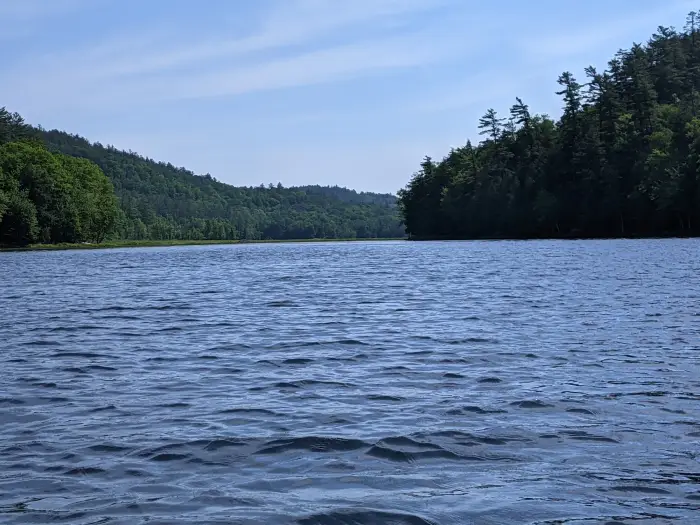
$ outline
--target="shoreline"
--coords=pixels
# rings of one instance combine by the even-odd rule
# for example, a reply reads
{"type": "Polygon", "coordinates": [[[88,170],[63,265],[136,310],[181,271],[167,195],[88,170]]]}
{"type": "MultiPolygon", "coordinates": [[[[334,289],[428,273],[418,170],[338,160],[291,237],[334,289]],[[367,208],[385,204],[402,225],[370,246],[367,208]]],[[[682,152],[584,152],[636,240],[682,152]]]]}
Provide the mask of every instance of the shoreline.
{"type": "Polygon", "coordinates": [[[406,240],[406,238],[342,238],[337,239],[280,239],[258,240],[157,240],[109,241],[101,243],[80,243],[42,244],[31,244],[26,246],[8,247],[0,247],[0,252],[40,251],[75,250],[96,250],[128,248],[163,247],[210,245],[259,244],[298,243],[359,242],[370,241],[368,242],[406,240]]]}
{"type": "Polygon", "coordinates": [[[4,247],[0,246],[0,253],[7,252],[42,251],[99,250],[130,248],[165,247],[213,245],[278,244],[323,243],[377,242],[386,241],[405,241],[421,243],[442,242],[477,242],[500,241],[547,241],[615,240],[692,239],[699,237],[692,235],[683,236],[679,235],[631,236],[597,236],[521,237],[507,237],[451,238],[429,238],[407,237],[383,238],[359,238],[277,239],[255,240],[143,240],[109,241],[98,244],[92,243],[31,244],[26,246],[4,247]]]}

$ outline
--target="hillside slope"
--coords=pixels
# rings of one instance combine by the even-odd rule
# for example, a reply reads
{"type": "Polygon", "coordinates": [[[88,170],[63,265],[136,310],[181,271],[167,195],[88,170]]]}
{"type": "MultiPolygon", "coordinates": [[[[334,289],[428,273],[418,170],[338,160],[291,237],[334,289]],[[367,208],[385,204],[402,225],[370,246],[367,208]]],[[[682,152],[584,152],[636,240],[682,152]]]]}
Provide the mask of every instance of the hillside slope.
{"type": "Polygon", "coordinates": [[[120,206],[115,236],[122,239],[278,239],[399,237],[405,235],[398,218],[395,196],[356,192],[344,188],[312,186],[284,188],[280,185],[273,187],[237,187],[219,182],[209,175],[199,176],[186,169],[145,158],[135,153],[123,151],[56,130],[48,131],[40,129],[36,131],[51,151],[88,159],[96,163],[112,181],[120,206]]]}

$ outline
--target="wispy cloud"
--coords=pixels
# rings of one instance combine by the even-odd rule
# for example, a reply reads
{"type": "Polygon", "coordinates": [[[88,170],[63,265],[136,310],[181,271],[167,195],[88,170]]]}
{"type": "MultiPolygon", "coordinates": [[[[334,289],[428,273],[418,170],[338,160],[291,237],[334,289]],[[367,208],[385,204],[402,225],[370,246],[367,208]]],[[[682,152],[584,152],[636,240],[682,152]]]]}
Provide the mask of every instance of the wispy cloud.
{"type": "Polygon", "coordinates": [[[89,49],[48,54],[38,61],[45,67],[37,69],[35,61],[15,74],[15,78],[36,79],[23,95],[46,103],[59,98],[64,105],[72,99],[84,106],[91,103],[116,105],[232,95],[331,82],[365,75],[430,64],[468,51],[477,41],[446,30],[442,25],[428,25],[424,28],[395,31],[386,30],[403,17],[440,8],[446,0],[358,0],[341,4],[333,0],[296,0],[276,4],[251,34],[236,38],[210,37],[183,44],[162,31],[153,35],[130,35],[97,44],[89,49]],[[371,34],[342,32],[360,25],[371,34]],[[51,83],[41,82],[37,75],[51,78],[51,83]],[[268,50],[278,53],[259,55],[268,50]]]}
{"type": "Polygon", "coordinates": [[[257,52],[268,51],[308,43],[358,25],[365,25],[433,9],[443,4],[446,0],[358,0],[340,3],[334,0],[290,0],[276,3],[273,8],[264,14],[258,26],[249,35],[233,37],[229,34],[199,35],[184,42],[181,33],[182,27],[175,27],[168,33],[161,28],[157,34],[157,39],[151,34],[152,28],[144,35],[126,34],[106,42],[97,43],[98,51],[82,48],[67,53],[55,54],[45,57],[53,61],[61,57],[66,62],[90,67],[90,76],[101,77],[117,77],[136,74],[152,74],[214,60],[235,60],[257,52]],[[141,41],[151,40],[149,44],[136,47],[130,44],[134,38],[141,41]],[[131,47],[130,52],[125,52],[126,47],[131,47]]]}
{"type": "Polygon", "coordinates": [[[170,75],[145,82],[127,84],[131,94],[169,99],[210,97],[228,95],[238,95],[253,92],[319,84],[351,78],[376,72],[386,73],[397,69],[414,67],[443,60],[457,52],[451,39],[429,38],[434,35],[415,33],[394,38],[385,38],[333,47],[294,56],[290,58],[262,62],[258,64],[218,68],[191,77],[170,75]],[[431,46],[426,45],[426,40],[430,40],[431,46]]]}

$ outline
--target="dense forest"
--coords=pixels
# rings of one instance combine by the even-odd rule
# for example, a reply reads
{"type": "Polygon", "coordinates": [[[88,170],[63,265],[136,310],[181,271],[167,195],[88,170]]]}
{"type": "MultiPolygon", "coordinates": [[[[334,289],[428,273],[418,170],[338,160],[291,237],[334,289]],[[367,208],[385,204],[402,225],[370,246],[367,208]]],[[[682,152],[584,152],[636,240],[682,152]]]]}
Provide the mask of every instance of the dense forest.
{"type": "Polygon", "coordinates": [[[237,187],[219,182],[208,174],[201,176],[168,163],[156,162],[132,152],[126,152],[59,131],[37,131],[49,150],[94,161],[113,182],[120,206],[114,236],[119,239],[152,240],[190,239],[231,240],[394,237],[403,235],[394,196],[360,193],[343,188],[262,186],[258,187],[237,187]]]}
{"type": "Polygon", "coordinates": [[[571,72],[564,72],[558,79],[564,112],[559,120],[531,113],[527,104],[517,97],[506,119],[490,108],[478,122],[483,141],[454,149],[439,163],[427,156],[406,188],[399,192],[399,205],[409,237],[421,239],[656,236],[661,235],[693,236],[700,234],[700,14],[690,13],[683,31],[661,26],[646,44],[618,51],[602,72],[591,66],[585,70],[585,81],[579,82],[571,72]]]}
{"type": "Polygon", "coordinates": [[[30,130],[24,126],[20,116],[0,109],[0,245],[23,245],[35,242],[54,243],[101,242],[114,226],[117,215],[117,203],[111,183],[98,166],[90,161],[48,151],[38,140],[31,140],[30,130]]]}
{"type": "Polygon", "coordinates": [[[311,186],[286,188],[281,186],[235,187],[218,181],[209,175],[199,176],[185,169],[89,141],[76,135],[26,125],[20,115],[2,109],[0,113],[0,230],[0,244],[21,244],[29,242],[98,242],[105,238],[131,240],[232,240],[342,238],[384,238],[405,236],[398,215],[396,196],[387,194],[361,193],[338,187],[311,186]],[[103,200],[97,199],[97,194],[84,177],[106,174],[103,200]],[[23,170],[41,172],[41,188],[18,174],[23,170]],[[83,208],[72,210],[72,220],[81,222],[69,227],[61,214],[79,203],[83,208]],[[103,218],[88,220],[85,209],[93,206],[101,207],[103,218]],[[15,224],[17,220],[29,220],[28,234],[20,233],[15,224]],[[29,168],[8,167],[18,155],[29,168]],[[33,219],[29,204],[37,208],[37,220],[33,219]],[[112,189],[116,197],[116,209],[110,197],[112,189]],[[88,192],[81,196],[76,190],[88,192]]]}

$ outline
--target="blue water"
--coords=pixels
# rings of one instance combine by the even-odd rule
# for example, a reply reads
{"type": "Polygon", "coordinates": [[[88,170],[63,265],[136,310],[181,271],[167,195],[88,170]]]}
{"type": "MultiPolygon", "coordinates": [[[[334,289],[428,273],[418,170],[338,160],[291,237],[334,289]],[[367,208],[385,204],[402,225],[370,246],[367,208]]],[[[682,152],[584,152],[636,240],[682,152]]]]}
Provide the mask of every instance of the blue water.
{"type": "Polygon", "coordinates": [[[87,251],[0,253],[0,523],[143,524],[217,523],[236,524],[631,524],[700,523],[700,240],[272,244],[87,251]]]}

